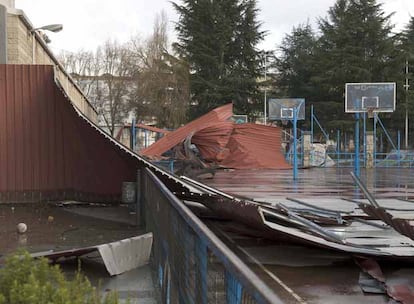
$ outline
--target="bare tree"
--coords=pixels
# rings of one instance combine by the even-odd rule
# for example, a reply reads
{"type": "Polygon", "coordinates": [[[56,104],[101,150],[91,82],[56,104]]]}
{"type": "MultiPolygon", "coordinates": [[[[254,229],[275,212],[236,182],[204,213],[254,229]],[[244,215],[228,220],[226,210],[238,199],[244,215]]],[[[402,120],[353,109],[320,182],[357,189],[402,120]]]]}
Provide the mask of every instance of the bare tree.
{"type": "Polygon", "coordinates": [[[110,135],[114,135],[116,125],[123,124],[130,110],[128,93],[132,87],[131,78],[129,74],[129,56],[130,52],[125,45],[120,44],[116,41],[108,40],[94,52],[80,51],[76,53],[64,53],[60,55],[60,59],[63,65],[72,76],[96,109],[98,113],[99,124],[109,131],[110,135]]]}
{"type": "Polygon", "coordinates": [[[80,51],[74,53],[65,51],[61,52],[58,57],[59,60],[66,70],[71,74],[72,78],[76,81],[77,85],[81,88],[85,95],[89,97],[91,90],[95,84],[93,80],[96,75],[99,75],[101,67],[100,62],[98,56],[91,51],[80,50],[80,51]]]}
{"type": "Polygon", "coordinates": [[[189,96],[188,77],[189,74],[187,65],[181,60],[168,53],[167,16],[163,13],[157,17],[154,26],[152,35],[143,43],[137,38],[130,41],[130,49],[133,54],[131,58],[134,58],[135,65],[131,65],[136,70],[133,72],[136,81],[134,90],[131,94],[131,100],[135,109],[138,118],[148,121],[150,118],[156,121],[159,127],[175,128],[186,122],[186,114],[188,107],[189,96]]]}
{"type": "Polygon", "coordinates": [[[114,135],[115,126],[119,124],[123,124],[128,115],[130,108],[128,92],[132,86],[132,79],[129,73],[129,50],[123,45],[121,45],[115,41],[108,40],[101,49],[98,49],[97,53],[102,60],[100,80],[96,89],[96,96],[97,98],[95,104],[98,112],[102,118],[111,135],[114,135]]]}
{"type": "Polygon", "coordinates": [[[100,124],[113,136],[117,125],[124,124],[131,111],[134,110],[139,120],[144,123],[156,122],[159,127],[175,128],[185,123],[189,99],[189,69],[184,61],[168,52],[167,16],[163,13],[156,18],[152,35],[147,40],[142,40],[138,37],[131,38],[126,44],[121,44],[116,41],[108,40],[94,52],[82,51],[75,53],[62,53],[59,59],[89,99],[99,114],[98,119],[100,124]]]}

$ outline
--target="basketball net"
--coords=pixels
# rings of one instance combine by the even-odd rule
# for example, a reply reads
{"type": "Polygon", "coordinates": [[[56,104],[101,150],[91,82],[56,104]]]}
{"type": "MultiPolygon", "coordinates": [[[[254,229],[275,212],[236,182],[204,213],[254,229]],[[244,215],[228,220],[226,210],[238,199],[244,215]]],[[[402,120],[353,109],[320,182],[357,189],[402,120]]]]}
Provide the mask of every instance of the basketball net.
{"type": "Polygon", "coordinates": [[[375,114],[374,111],[376,108],[372,107],[368,107],[367,110],[368,118],[373,118],[375,114]]]}
{"type": "Polygon", "coordinates": [[[287,126],[288,122],[288,120],[281,120],[283,126],[287,126]]]}

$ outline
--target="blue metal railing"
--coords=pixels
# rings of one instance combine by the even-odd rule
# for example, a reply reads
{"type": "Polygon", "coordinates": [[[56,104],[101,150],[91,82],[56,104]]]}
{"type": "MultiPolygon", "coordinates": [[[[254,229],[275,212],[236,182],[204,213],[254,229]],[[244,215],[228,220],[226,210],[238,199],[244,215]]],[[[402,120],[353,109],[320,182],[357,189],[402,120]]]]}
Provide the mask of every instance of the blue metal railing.
{"type": "Polygon", "coordinates": [[[146,228],[154,234],[154,241],[151,262],[153,267],[157,270],[161,293],[162,303],[238,303],[282,303],[279,297],[236,255],[199,219],[175,196],[168,189],[152,172],[146,169],[142,174],[142,188],[146,228]]]}

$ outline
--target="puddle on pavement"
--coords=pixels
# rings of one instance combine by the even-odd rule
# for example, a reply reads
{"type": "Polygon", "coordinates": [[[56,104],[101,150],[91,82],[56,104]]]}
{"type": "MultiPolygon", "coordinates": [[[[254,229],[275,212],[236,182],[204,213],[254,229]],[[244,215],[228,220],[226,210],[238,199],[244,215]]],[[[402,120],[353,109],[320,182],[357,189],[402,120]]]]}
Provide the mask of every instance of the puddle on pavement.
{"type": "MultiPolygon", "coordinates": [[[[140,233],[135,225],[128,224],[75,214],[60,207],[44,204],[18,204],[12,205],[8,204],[0,206],[0,254],[3,256],[14,251],[18,248],[24,248],[30,252],[39,252],[51,250],[61,250],[84,247],[111,242],[138,235],[140,233]],[[18,233],[16,227],[17,223],[25,223],[27,226],[27,232],[23,234],[18,233]]],[[[124,211],[122,206],[118,208],[120,212],[124,211]]],[[[96,209],[97,212],[103,209],[96,209]]],[[[89,212],[94,213],[93,209],[89,212]]],[[[112,213],[117,211],[110,210],[112,213]]]]}

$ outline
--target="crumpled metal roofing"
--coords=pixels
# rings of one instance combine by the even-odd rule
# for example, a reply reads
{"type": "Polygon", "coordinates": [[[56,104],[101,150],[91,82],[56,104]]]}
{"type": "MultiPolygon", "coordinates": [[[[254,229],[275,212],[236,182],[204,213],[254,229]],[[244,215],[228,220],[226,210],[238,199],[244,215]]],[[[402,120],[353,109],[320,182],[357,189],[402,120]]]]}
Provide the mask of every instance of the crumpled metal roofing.
{"type": "Polygon", "coordinates": [[[228,104],[212,111],[175,131],[168,134],[148,148],[141,151],[141,154],[152,157],[159,157],[165,152],[184,141],[188,136],[192,136],[191,142],[197,146],[203,159],[207,161],[212,162],[224,167],[238,169],[259,169],[263,168],[280,169],[287,169],[291,166],[287,163],[281,150],[281,134],[282,132],[280,128],[249,123],[237,125],[228,119],[232,116],[232,104],[228,104]]]}
{"type": "Polygon", "coordinates": [[[412,221],[408,219],[397,218],[388,212],[385,208],[381,207],[377,207],[370,205],[361,203],[359,206],[365,213],[374,218],[378,218],[393,228],[398,232],[408,237],[414,241],[414,226],[411,225],[412,221]]]}
{"type": "MultiPolygon", "coordinates": [[[[406,272],[399,273],[398,271],[393,273],[388,272],[386,277],[383,273],[381,267],[377,261],[371,258],[367,258],[357,257],[355,260],[357,264],[362,270],[374,279],[377,280],[380,285],[390,298],[391,298],[399,303],[408,304],[414,303],[414,292],[413,285],[412,276],[407,276],[406,272]]],[[[395,301],[389,301],[392,303],[395,301]]]]}
{"type": "Polygon", "coordinates": [[[203,159],[207,161],[220,161],[227,157],[230,151],[226,147],[228,143],[234,127],[232,121],[225,121],[223,122],[218,122],[211,126],[205,128],[199,131],[192,136],[191,142],[197,146],[203,159]]]}
{"type": "Polygon", "coordinates": [[[292,167],[287,163],[281,150],[281,130],[280,128],[256,124],[248,123],[246,124],[235,125],[227,147],[229,150],[229,155],[219,164],[225,167],[237,169],[263,168],[282,169],[287,169],[292,167]]]}
{"type": "Polygon", "coordinates": [[[147,148],[140,151],[142,155],[154,157],[156,156],[160,156],[167,151],[182,142],[189,135],[210,126],[213,126],[214,124],[228,120],[233,114],[232,110],[233,106],[231,103],[215,109],[199,118],[187,124],[173,132],[167,134],[155,143],[147,148]]]}

